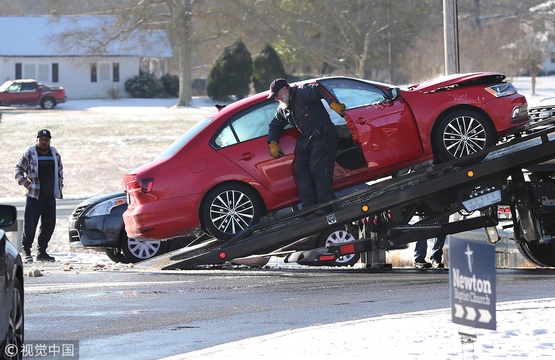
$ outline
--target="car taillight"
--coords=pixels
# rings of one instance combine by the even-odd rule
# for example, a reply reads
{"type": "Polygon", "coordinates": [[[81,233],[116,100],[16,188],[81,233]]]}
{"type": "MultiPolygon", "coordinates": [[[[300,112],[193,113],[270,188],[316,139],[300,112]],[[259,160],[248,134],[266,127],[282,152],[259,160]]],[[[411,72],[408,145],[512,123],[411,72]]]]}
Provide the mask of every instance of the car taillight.
{"type": "Polygon", "coordinates": [[[145,179],[138,179],[127,182],[125,187],[128,192],[134,193],[140,191],[143,193],[148,193],[152,190],[153,186],[154,180],[153,178],[147,178],[145,179]]]}

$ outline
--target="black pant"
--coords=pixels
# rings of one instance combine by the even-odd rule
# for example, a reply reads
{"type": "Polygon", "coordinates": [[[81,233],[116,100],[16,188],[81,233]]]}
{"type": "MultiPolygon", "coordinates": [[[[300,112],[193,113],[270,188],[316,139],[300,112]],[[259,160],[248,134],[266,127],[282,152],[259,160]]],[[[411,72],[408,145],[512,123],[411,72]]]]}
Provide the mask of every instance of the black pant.
{"type": "Polygon", "coordinates": [[[313,133],[310,139],[299,139],[296,150],[296,158],[294,166],[295,175],[303,207],[317,204],[329,201],[335,198],[333,186],[333,175],[338,147],[339,136],[337,131],[334,126],[326,126],[313,133]]]}
{"type": "Polygon", "coordinates": [[[30,252],[34,239],[39,220],[40,219],[41,224],[38,239],[38,249],[39,253],[46,252],[47,247],[55,228],[56,220],[56,203],[53,195],[48,196],[41,194],[38,200],[28,196],[26,200],[26,205],[24,215],[24,230],[22,242],[24,251],[30,252]]]}

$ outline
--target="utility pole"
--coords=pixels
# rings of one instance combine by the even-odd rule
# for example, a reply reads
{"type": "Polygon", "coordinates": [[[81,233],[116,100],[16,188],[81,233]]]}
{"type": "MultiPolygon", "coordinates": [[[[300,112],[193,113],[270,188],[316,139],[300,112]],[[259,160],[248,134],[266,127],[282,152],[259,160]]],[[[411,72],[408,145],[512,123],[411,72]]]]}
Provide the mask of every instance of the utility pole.
{"type": "Polygon", "coordinates": [[[444,30],[444,42],[445,64],[445,75],[460,73],[459,49],[458,38],[458,17],[457,0],[443,0],[444,30]]]}

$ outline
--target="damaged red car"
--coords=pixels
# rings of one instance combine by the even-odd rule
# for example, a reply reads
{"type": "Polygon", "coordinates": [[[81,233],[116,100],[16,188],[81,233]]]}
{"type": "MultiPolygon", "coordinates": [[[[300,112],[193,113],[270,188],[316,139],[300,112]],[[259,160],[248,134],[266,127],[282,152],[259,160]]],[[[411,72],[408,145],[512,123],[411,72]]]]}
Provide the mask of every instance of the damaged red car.
{"type": "MultiPolygon", "coordinates": [[[[160,240],[189,235],[207,233],[219,239],[227,239],[260,220],[266,214],[298,204],[300,200],[293,175],[294,150],[298,131],[292,127],[286,128],[280,140],[280,147],[286,155],[276,160],[270,156],[267,143],[268,126],[278,105],[274,100],[267,100],[267,91],[235,102],[220,109],[191,128],[152,161],[124,175],[123,186],[128,198],[128,207],[123,216],[128,235],[135,239],[160,240]]],[[[445,161],[471,154],[494,145],[502,137],[515,132],[529,122],[526,100],[501,73],[481,72],[450,75],[402,88],[397,86],[348,77],[329,77],[306,81],[320,84],[335,100],[346,105],[345,115],[342,119],[329,110],[340,134],[340,142],[334,174],[334,186],[337,191],[392,174],[428,160],[445,161]]]]}

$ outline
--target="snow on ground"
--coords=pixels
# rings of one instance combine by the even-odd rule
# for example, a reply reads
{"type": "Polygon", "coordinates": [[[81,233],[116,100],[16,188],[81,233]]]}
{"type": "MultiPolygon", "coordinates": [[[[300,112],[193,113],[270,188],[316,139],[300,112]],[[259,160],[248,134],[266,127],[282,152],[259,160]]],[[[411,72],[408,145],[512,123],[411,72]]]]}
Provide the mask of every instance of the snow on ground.
{"type": "MultiPolygon", "coordinates": [[[[283,332],[236,342],[177,356],[171,359],[221,358],[232,354],[233,358],[256,358],[279,359],[284,357],[303,358],[353,358],[369,356],[376,358],[423,359],[555,358],[555,330],[552,320],[555,316],[555,298],[497,304],[497,331],[475,329],[456,325],[451,322],[450,310],[393,315],[283,332]],[[464,342],[459,332],[476,334],[475,342],[464,342]]],[[[36,132],[42,128],[49,128],[53,133],[52,143],[62,154],[65,170],[65,198],[81,198],[120,190],[121,175],[151,160],[175,139],[196,122],[214,111],[214,102],[204,98],[194,98],[191,107],[175,107],[175,99],[70,100],[51,112],[33,108],[0,108],[3,115],[0,126],[9,146],[4,146],[0,164],[0,203],[10,203],[14,198],[22,199],[22,192],[13,179],[13,168],[25,148],[33,144],[36,132]]],[[[94,252],[72,252],[68,245],[67,220],[59,220],[50,245],[50,252],[59,259],[55,264],[33,265],[47,272],[57,267],[68,270],[128,269],[128,266],[113,264],[105,255],[94,252]]],[[[510,79],[533,107],[541,99],[555,96],[555,77],[537,78],[536,93],[532,96],[530,78],[510,79]]]]}
{"type": "Polygon", "coordinates": [[[402,314],[387,315],[379,317],[281,332],[243,340],[166,358],[164,360],[193,359],[218,359],[229,357],[236,359],[359,359],[434,360],[465,359],[553,359],[555,355],[555,329],[553,325],[553,316],[555,316],[555,299],[540,299],[542,300],[512,302],[497,304],[497,330],[493,331],[460,326],[451,322],[450,309],[402,314]],[[459,333],[475,335],[474,338],[459,333]]]}

